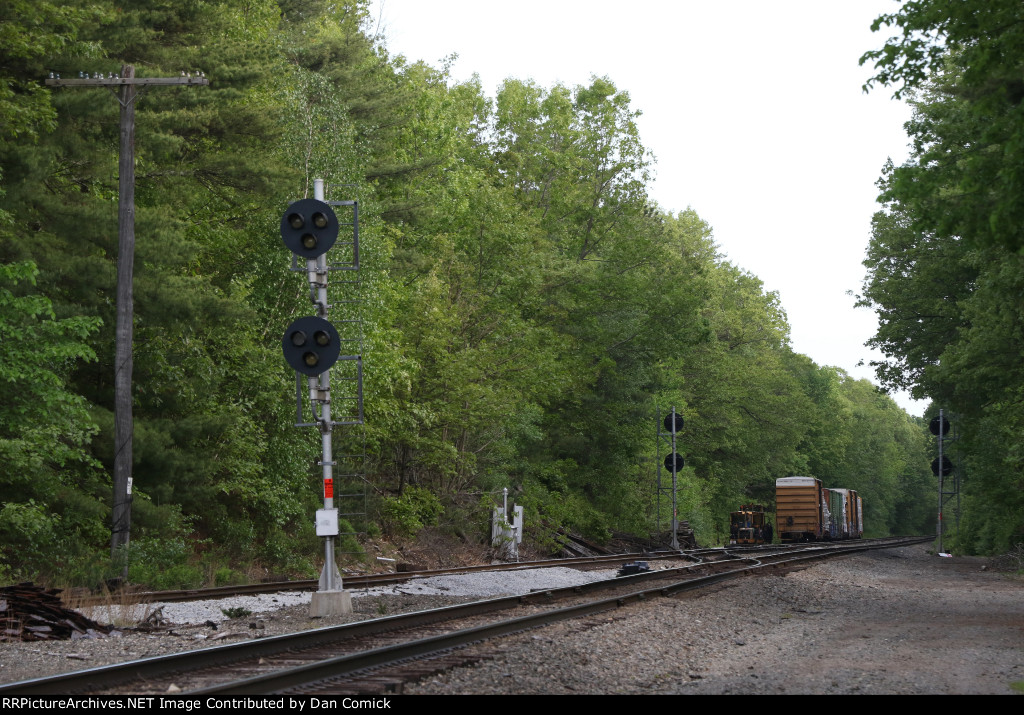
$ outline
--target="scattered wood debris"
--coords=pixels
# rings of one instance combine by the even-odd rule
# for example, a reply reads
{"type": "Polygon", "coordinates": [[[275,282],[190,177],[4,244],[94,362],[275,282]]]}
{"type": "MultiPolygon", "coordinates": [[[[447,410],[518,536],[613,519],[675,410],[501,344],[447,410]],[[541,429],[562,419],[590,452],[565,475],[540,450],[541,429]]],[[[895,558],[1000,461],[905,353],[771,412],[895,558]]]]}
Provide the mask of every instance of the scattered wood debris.
{"type": "Polygon", "coordinates": [[[0,641],[72,640],[103,637],[113,630],[113,626],[103,626],[64,605],[59,597],[61,589],[45,589],[28,582],[0,588],[0,641]]]}

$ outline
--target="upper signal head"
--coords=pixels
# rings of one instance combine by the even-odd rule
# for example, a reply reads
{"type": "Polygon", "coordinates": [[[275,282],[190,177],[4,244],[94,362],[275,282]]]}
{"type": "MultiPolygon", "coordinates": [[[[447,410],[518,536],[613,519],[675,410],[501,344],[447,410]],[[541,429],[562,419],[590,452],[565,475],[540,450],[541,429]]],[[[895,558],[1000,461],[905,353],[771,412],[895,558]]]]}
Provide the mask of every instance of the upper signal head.
{"type": "Polygon", "coordinates": [[[302,199],[290,205],[283,215],[281,222],[281,236],[286,246],[294,253],[307,259],[315,259],[327,252],[334,244],[339,233],[339,224],[333,209],[325,202],[314,199],[302,199]]]}

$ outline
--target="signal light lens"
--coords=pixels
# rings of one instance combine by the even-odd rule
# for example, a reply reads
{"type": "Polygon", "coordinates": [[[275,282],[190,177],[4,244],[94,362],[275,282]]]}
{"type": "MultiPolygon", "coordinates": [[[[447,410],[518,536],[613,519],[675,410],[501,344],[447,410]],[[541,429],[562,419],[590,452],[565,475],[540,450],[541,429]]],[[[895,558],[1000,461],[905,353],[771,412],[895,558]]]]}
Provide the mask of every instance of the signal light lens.
{"type": "Polygon", "coordinates": [[[302,236],[301,240],[302,246],[308,250],[316,249],[317,244],[317,240],[315,236],[307,233],[302,236]]]}
{"type": "Polygon", "coordinates": [[[287,220],[288,224],[294,229],[298,230],[304,227],[305,223],[304,217],[298,213],[292,213],[288,215],[287,220]]]}
{"type": "Polygon", "coordinates": [[[316,353],[310,352],[306,352],[303,356],[303,362],[309,367],[315,367],[319,362],[319,357],[316,353]]]}
{"type": "Polygon", "coordinates": [[[947,436],[951,429],[950,422],[943,415],[942,418],[936,415],[930,422],[929,427],[931,434],[938,436],[941,430],[943,436],[947,436]]]}
{"type": "Polygon", "coordinates": [[[325,228],[329,223],[329,219],[324,213],[320,212],[314,213],[312,218],[314,226],[315,226],[319,229],[325,228]]]}
{"type": "Polygon", "coordinates": [[[295,346],[299,347],[306,344],[306,334],[302,331],[293,331],[290,336],[291,343],[295,346]]]}
{"type": "Polygon", "coordinates": [[[330,337],[328,333],[324,331],[318,331],[314,333],[314,340],[318,346],[325,346],[330,344],[330,337]]]}

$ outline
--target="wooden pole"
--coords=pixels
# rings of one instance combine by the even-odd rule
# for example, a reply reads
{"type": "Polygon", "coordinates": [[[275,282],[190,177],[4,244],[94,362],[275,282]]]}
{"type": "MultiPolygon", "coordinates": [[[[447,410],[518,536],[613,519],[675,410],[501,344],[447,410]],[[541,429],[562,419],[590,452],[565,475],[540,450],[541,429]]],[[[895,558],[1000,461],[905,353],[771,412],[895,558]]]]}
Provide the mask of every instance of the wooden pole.
{"type": "MultiPolygon", "coordinates": [[[[134,199],[135,178],[134,170],[135,101],[138,96],[137,86],[208,85],[210,81],[202,76],[191,76],[156,78],[136,78],[133,65],[123,65],[120,77],[66,79],[52,78],[45,81],[49,86],[78,86],[115,88],[120,107],[118,237],[114,398],[115,424],[115,439],[111,552],[112,557],[130,541],[133,441],[132,386],[133,358],[133,273],[135,240],[134,223],[135,214],[134,199]]],[[[128,576],[126,561],[123,576],[128,576]]]]}
{"type": "MultiPolygon", "coordinates": [[[[133,274],[135,237],[134,230],[134,130],[136,87],[131,84],[123,84],[119,89],[120,117],[118,235],[114,401],[115,405],[115,438],[111,553],[113,557],[118,548],[127,545],[130,539],[133,438],[132,389],[133,361],[133,274]]],[[[134,79],[134,66],[124,64],[121,75],[126,80],[134,79]]]]}

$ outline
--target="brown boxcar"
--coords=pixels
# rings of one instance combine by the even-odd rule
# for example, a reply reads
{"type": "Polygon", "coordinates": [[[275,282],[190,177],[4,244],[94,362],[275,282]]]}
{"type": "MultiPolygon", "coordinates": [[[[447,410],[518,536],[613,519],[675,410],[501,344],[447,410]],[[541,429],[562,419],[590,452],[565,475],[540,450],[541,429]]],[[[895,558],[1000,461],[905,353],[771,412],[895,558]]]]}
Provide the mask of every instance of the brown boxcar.
{"type": "Polygon", "coordinates": [[[863,510],[862,499],[856,491],[851,490],[852,497],[852,508],[855,519],[854,526],[852,534],[852,538],[862,538],[864,529],[863,518],[863,510]]]}
{"type": "Polygon", "coordinates": [[[821,481],[812,477],[794,476],[776,479],[776,530],[782,542],[807,541],[814,541],[830,538],[826,489],[823,489],[821,481]]]}

